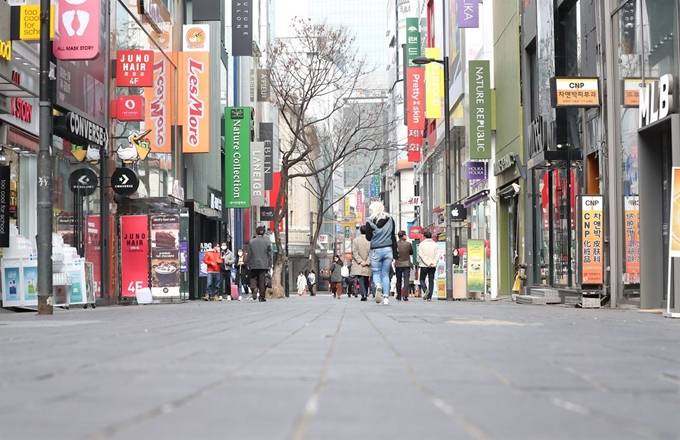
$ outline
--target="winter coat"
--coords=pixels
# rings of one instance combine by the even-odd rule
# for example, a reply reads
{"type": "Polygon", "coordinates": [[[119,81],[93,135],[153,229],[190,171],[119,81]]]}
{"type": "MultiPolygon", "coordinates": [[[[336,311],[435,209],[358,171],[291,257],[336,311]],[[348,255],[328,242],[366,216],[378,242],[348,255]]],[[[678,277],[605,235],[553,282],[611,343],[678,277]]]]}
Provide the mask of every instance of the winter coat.
{"type": "Polygon", "coordinates": [[[370,264],[370,243],[363,234],[353,240],[351,245],[352,257],[352,262],[350,276],[371,276],[372,272],[370,264]],[[361,260],[368,264],[362,267],[361,260]]]}
{"type": "Polygon", "coordinates": [[[223,267],[222,267],[225,272],[230,272],[234,263],[234,256],[233,252],[229,249],[226,249],[222,254],[223,263],[223,267]]]}
{"type": "Polygon", "coordinates": [[[395,251],[394,247],[396,243],[395,226],[394,220],[388,216],[384,218],[377,221],[378,222],[369,221],[365,224],[368,226],[366,236],[367,240],[370,240],[370,249],[378,249],[388,247],[392,247],[394,252],[395,251]]]}
{"type": "Polygon", "coordinates": [[[307,286],[307,280],[304,274],[300,274],[297,279],[297,289],[298,293],[300,293],[304,292],[307,286]]]}
{"type": "Polygon", "coordinates": [[[343,280],[342,274],[341,272],[343,265],[342,263],[333,263],[331,266],[331,271],[330,282],[333,283],[342,282],[343,280]]]}
{"type": "Polygon", "coordinates": [[[237,283],[246,284],[246,286],[249,282],[249,269],[246,260],[245,255],[241,257],[236,257],[237,259],[235,263],[236,273],[236,277],[235,279],[237,283]]]}
{"type": "Polygon", "coordinates": [[[221,272],[221,268],[223,261],[220,253],[213,250],[209,250],[211,251],[206,252],[204,256],[203,263],[207,264],[207,272],[212,273],[217,273],[221,272]]]}
{"type": "Polygon", "coordinates": [[[269,269],[271,268],[272,254],[271,243],[269,239],[263,236],[259,236],[252,239],[249,244],[248,263],[250,270],[256,270],[269,269]]]}
{"type": "Polygon", "coordinates": [[[398,240],[397,245],[398,254],[395,258],[396,260],[395,267],[400,268],[406,268],[411,267],[411,256],[413,255],[413,251],[412,244],[405,240],[398,240]]]}
{"type": "Polygon", "coordinates": [[[421,242],[418,248],[418,261],[420,267],[435,267],[439,261],[440,253],[439,247],[436,242],[431,239],[426,239],[421,242]]]}

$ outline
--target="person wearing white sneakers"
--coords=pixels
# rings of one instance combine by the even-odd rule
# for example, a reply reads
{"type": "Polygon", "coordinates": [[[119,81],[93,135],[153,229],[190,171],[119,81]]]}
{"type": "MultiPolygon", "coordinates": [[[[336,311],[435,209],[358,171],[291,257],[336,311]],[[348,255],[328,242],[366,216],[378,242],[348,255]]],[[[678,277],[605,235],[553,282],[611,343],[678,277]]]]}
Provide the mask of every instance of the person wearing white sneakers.
{"type": "Polygon", "coordinates": [[[370,203],[369,210],[370,215],[366,222],[367,228],[366,235],[366,239],[370,241],[370,245],[371,249],[370,256],[373,279],[376,291],[375,302],[380,304],[381,298],[384,305],[388,305],[389,301],[390,283],[390,279],[389,275],[397,243],[395,233],[395,224],[390,215],[385,212],[383,201],[370,203]]]}

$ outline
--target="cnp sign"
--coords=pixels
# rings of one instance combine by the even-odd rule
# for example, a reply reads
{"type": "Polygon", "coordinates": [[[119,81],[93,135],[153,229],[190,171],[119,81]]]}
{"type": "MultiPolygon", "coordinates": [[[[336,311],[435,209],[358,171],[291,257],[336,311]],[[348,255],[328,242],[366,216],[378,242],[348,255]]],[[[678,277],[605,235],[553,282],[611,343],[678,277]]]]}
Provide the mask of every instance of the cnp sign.
{"type": "Polygon", "coordinates": [[[666,117],[674,111],[675,105],[673,93],[673,76],[669,74],[660,77],[658,81],[647,83],[644,88],[640,90],[639,97],[639,129],[658,121],[666,117]]]}

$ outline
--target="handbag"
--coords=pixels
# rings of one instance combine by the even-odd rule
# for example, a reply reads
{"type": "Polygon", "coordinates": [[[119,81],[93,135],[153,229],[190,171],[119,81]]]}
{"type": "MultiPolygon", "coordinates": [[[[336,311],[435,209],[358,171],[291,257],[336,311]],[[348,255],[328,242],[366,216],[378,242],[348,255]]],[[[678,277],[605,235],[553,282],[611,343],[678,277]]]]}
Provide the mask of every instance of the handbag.
{"type": "Polygon", "coordinates": [[[265,276],[265,287],[268,288],[272,288],[272,279],[270,274],[268,273],[266,273],[265,276]]]}

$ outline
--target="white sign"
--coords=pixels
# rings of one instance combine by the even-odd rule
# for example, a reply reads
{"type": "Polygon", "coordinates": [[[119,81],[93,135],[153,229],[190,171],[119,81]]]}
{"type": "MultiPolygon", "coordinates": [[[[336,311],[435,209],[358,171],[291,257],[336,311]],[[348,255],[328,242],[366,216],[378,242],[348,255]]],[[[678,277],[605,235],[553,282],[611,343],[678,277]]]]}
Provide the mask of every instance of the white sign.
{"type": "Polygon", "coordinates": [[[329,238],[328,234],[320,234],[318,238],[318,243],[321,244],[328,244],[329,240],[329,238]]]}
{"type": "Polygon", "coordinates": [[[666,117],[673,112],[674,108],[673,83],[673,76],[669,74],[660,77],[658,82],[647,83],[644,89],[640,90],[639,97],[639,128],[642,128],[666,117]]]}

